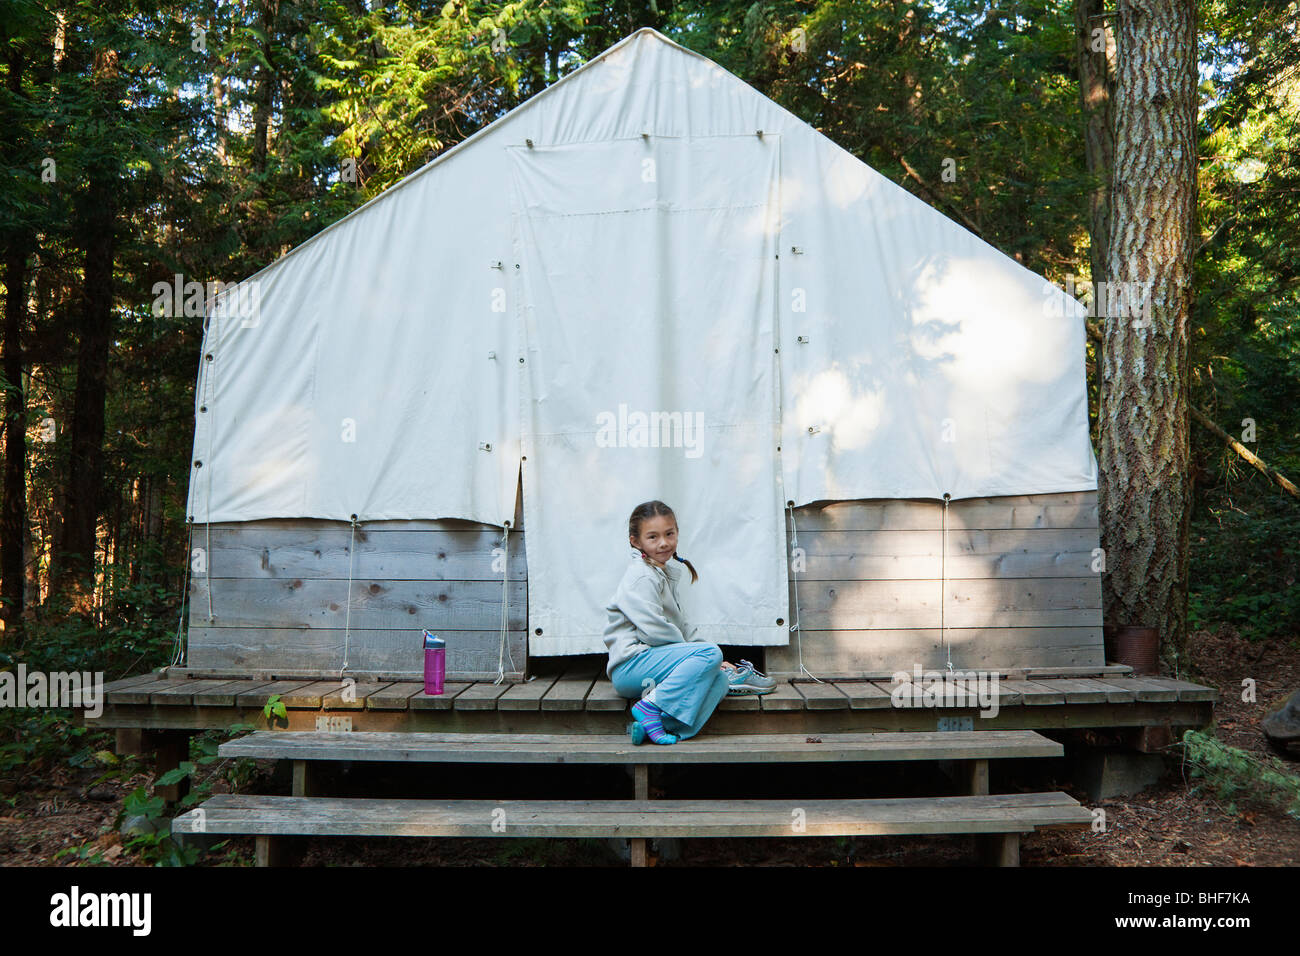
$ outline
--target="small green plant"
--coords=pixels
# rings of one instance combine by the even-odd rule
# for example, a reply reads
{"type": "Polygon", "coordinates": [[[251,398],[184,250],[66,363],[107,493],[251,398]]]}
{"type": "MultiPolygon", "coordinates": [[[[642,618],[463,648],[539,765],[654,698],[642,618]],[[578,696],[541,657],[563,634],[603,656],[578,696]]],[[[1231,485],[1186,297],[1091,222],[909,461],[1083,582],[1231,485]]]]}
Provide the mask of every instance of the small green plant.
{"type": "Polygon", "coordinates": [[[1300,777],[1293,773],[1277,758],[1260,759],[1245,751],[1226,745],[1210,734],[1194,730],[1184,732],[1182,740],[1184,760],[1193,778],[1202,779],[1219,800],[1227,800],[1226,811],[1237,814],[1236,799],[1244,795],[1282,808],[1291,817],[1300,820],[1300,777]]]}
{"type": "Polygon", "coordinates": [[[267,721],[271,722],[274,717],[282,720],[287,719],[287,710],[279,694],[271,694],[263,708],[263,714],[267,721]]]}
{"type": "MultiPolygon", "coordinates": [[[[165,813],[165,800],[160,796],[149,796],[143,787],[139,787],[126,797],[115,825],[120,827],[125,819],[133,818],[137,821],[134,833],[122,842],[124,850],[137,852],[141,861],[157,866],[188,866],[196,864],[203,852],[195,847],[178,843],[171,835],[169,822],[165,813]]],[[[177,772],[178,768],[159,777],[160,784],[177,772]]]]}

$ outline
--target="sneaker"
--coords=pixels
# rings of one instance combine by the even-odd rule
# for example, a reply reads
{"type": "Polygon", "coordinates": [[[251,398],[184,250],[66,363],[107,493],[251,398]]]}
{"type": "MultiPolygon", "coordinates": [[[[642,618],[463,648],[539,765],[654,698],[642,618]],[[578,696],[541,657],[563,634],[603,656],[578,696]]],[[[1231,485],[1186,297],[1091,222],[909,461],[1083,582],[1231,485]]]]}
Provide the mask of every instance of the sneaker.
{"type": "Polygon", "coordinates": [[[775,690],[777,682],[773,679],[757,671],[752,663],[742,659],[735,668],[728,670],[729,687],[727,692],[729,696],[770,693],[775,690]]]}

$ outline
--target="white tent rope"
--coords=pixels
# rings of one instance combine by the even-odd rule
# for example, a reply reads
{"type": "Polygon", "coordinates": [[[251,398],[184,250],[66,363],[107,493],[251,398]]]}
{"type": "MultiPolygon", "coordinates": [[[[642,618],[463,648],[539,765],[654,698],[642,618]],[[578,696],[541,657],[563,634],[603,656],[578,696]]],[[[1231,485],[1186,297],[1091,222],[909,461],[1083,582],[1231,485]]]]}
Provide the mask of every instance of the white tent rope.
{"type": "Polygon", "coordinates": [[[950,645],[946,638],[946,620],[945,616],[946,594],[946,553],[948,549],[948,510],[950,497],[950,493],[945,493],[943,501],[941,572],[941,593],[940,597],[941,627],[941,643],[945,647],[947,655],[947,669],[950,674],[953,670],[950,645]]]}
{"type": "Polygon", "coordinates": [[[191,516],[187,520],[188,529],[187,540],[187,549],[182,584],[182,597],[177,628],[174,640],[173,653],[169,662],[170,666],[181,666],[184,660],[185,640],[183,634],[188,632],[184,629],[185,619],[185,613],[188,595],[188,588],[189,574],[193,558],[193,520],[191,516]]]}
{"type": "Polygon", "coordinates": [[[499,651],[498,674],[493,683],[501,683],[504,679],[503,657],[509,653],[512,673],[515,669],[512,653],[507,647],[508,623],[508,591],[509,583],[508,572],[509,540],[508,536],[510,528],[508,521],[504,526],[503,544],[504,552],[501,634],[499,651]]]}
{"type": "MultiPolygon", "coordinates": [[[[799,672],[805,674],[813,680],[820,683],[824,682],[811,673],[805,666],[802,659],[802,633],[799,627],[799,621],[800,615],[798,597],[797,578],[792,578],[792,589],[795,601],[794,614],[794,620],[789,627],[789,631],[796,632],[796,644],[799,666],[799,672]]],[[[791,523],[792,539],[791,549],[797,549],[798,545],[797,538],[797,527],[794,516],[793,503],[788,500],[787,507],[791,523]]]]}
{"type": "Polygon", "coordinates": [[[353,562],[355,550],[355,536],[358,523],[357,515],[353,513],[350,520],[351,528],[349,551],[349,566],[347,588],[347,600],[345,616],[345,640],[343,654],[343,662],[340,671],[340,680],[349,665],[348,659],[350,636],[350,618],[353,577],[353,562]]]}

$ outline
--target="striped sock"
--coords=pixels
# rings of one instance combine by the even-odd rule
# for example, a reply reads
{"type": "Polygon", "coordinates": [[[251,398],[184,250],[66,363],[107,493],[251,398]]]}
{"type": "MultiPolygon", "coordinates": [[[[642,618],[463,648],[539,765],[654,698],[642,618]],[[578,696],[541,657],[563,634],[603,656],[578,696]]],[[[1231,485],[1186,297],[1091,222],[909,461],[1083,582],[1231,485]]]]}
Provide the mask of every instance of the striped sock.
{"type": "Polygon", "coordinates": [[[634,717],[642,726],[653,743],[658,744],[673,744],[679,741],[679,737],[664,730],[661,718],[662,711],[654,704],[642,700],[634,703],[631,709],[634,717]]]}

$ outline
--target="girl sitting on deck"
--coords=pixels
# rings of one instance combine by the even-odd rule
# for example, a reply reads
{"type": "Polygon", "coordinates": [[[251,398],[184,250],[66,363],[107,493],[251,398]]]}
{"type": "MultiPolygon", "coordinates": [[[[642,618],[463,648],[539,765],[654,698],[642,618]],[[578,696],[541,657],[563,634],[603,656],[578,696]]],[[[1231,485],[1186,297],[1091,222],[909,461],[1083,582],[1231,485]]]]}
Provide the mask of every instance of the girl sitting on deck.
{"type": "Polygon", "coordinates": [[[610,653],[607,672],[617,693],[626,698],[641,698],[632,705],[633,722],[627,728],[634,743],[672,744],[696,735],[727,693],[768,693],[776,684],[743,659],[738,666],[725,661],[718,645],[694,637],[697,628],[688,628],[680,609],[677,588],[683,570],[670,564],[674,559],[690,571],[693,584],[699,576],[690,562],[676,555],[677,529],[674,514],[665,503],[655,500],[636,506],[629,520],[629,541],[633,549],[630,563],[607,608],[608,620],[603,639],[610,653]]]}

